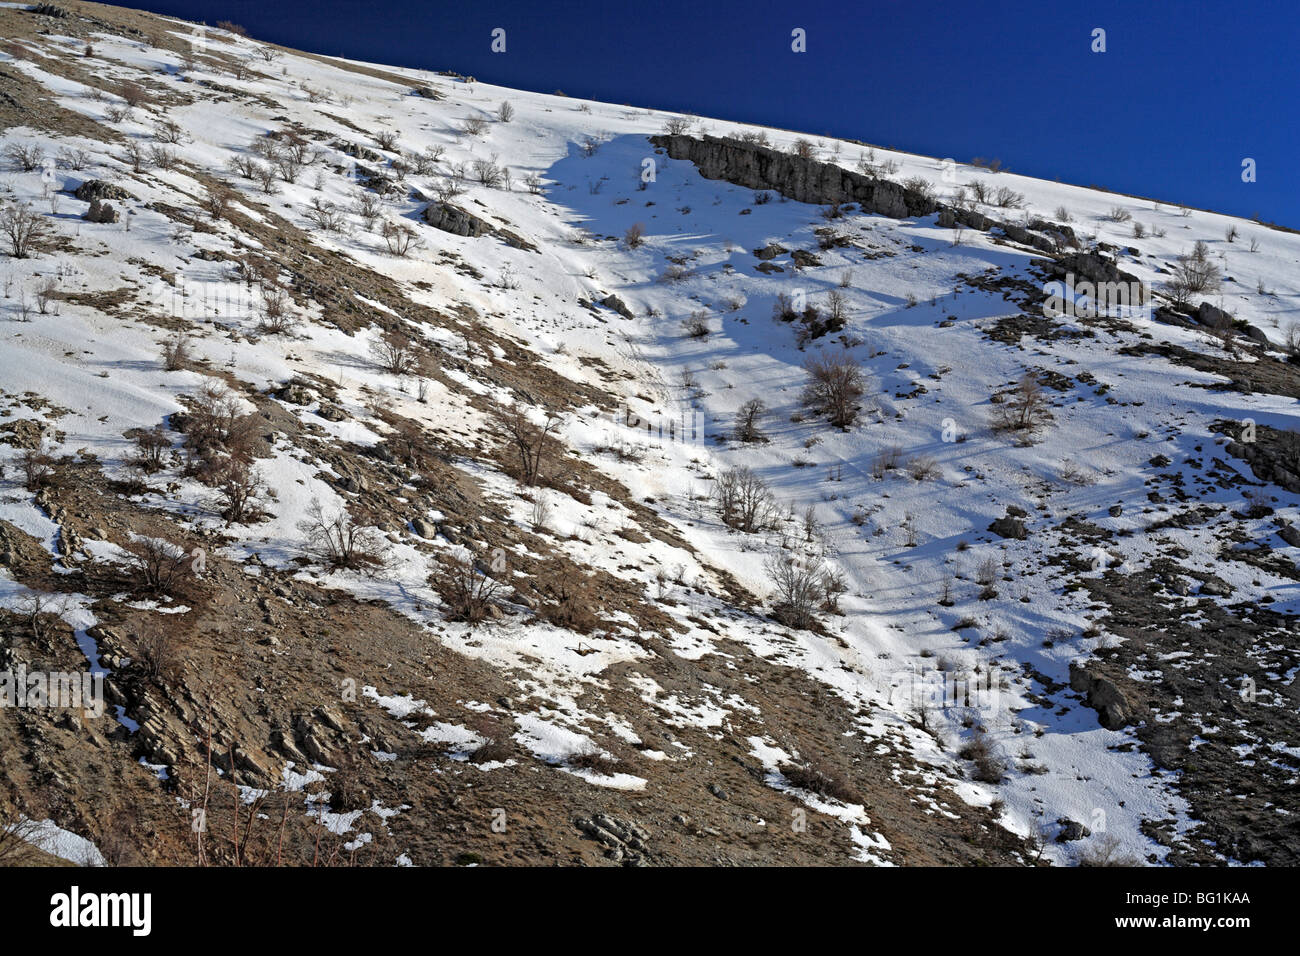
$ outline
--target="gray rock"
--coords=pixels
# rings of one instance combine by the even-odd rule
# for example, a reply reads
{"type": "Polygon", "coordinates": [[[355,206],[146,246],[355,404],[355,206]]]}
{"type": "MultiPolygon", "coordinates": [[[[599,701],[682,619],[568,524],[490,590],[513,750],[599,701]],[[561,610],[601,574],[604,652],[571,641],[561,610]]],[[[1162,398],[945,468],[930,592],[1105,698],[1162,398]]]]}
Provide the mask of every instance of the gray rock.
{"type": "Polygon", "coordinates": [[[447,203],[435,202],[425,207],[421,215],[425,222],[434,227],[446,232],[463,237],[474,238],[491,233],[493,229],[489,223],[459,207],[447,203]]]}
{"type": "Polygon", "coordinates": [[[987,530],[1001,537],[1022,540],[1027,539],[1027,528],[1022,520],[1009,516],[1005,516],[992,522],[987,530]]]}
{"type": "Polygon", "coordinates": [[[92,199],[88,210],[83,216],[84,220],[94,223],[114,223],[120,220],[119,213],[111,203],[97,199],[92,199]]]}
{"type": "Polygon", "coordinates": [[[80,200],[89,202],[96,200],[114,199],[118,200],[135,199],[134,195],[125,189],[103,180],[96,179],[84,182],[74,190],[73,195],[80,200]]]}
{"type": "Polygon", "coordinates": [[[1091,836],[1091,832],[1089,828],[1078,822],[1064,818],[1059,818],[1057,823],[1062,827],[1056,838],[1056,842],[1060,843],[1076,841],[1091,836]]]}
{"type": "Polygon", "coordinates": [[[1070,662],[1070,686],[1076,691],[1086,695],[1087,705],[1098,712],[1100,724],[1107,729],[1118,730],[1128,723],[1132,714],[1131,704],[1116,684],[1109,679],[1094,675],[1078,662],[1070,662]]]}

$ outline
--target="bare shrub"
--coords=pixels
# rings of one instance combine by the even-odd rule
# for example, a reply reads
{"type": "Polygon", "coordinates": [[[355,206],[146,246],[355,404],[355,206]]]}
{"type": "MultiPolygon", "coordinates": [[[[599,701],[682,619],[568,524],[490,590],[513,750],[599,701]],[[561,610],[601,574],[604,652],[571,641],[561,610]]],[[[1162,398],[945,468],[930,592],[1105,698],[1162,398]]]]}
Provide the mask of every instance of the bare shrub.
{"type": "Polygon", "coordinates": [[[488,121],[483,116],[471,116],[464,119],[461,128],[461,132],[465,135],[477,137],[486,132],[488,127],[488,121]]]}
{"type": "Polygon", "coordinates": [[[854,423],[860,409],[859,400],[865,392],[865,380],[861,367],[853,357],[844,351],[810,358],[804,367],[810,379],[803,393],[803,404],[818,413],[826,415],[832,425],[846,429],[854,423]]]}
{"type": "Polygon", "coordinates": [[[223,183],[206,184],[200,201],[203,208],[214,221],[223,219],[227,214],[229,206],[234,197],[232,190],[223,183]]]}
{"type": "Polygon", "coordinates": [[[362,221],[367,229],[372,229],[381,212],[381,204],[378,196],[371,192],[363,190],[355,194],[353,210],[362,221]]]}
{"type": "Polygon", "coordinates": [[[515,452],[518,479],[530,486],[538,484],[548,462],[557,452],[557,442],[553,433],[558,427],[560,419],[551,412],[546,412],[542,424],[536,424],[522,406],[516,405],[492,411],[492,422],[497,432],[515,452]]]}
{"type": "Polygon", "coordinates": [[[534,577],[533,587],[545,600],[538,609],[538,615],[553,625],[584,634],[591,633],[600,623],[595,611],[598,604],[598,598],[592,577],[578,569],[560,560],[552,560],[542,567],[534,577]]]}
{"type": "Polygon", "coordinates": [[[145,473],[151,474],[161,470],[165,466],[164,458],[172,443],[161,426],[156,426],[152,429],[140,431],[134,439],[136,450],[131,463],[145,473]]]}
{"type": "Polygon", "coordinates": [[[123,81],[117,89],[118,94],[128,107],[134,109],[147,105],[150,101],[149,95],[141,85],[133,81],[123,81]]]}
{"type": "Polygon", "coordinates": [[[629,227],[624,234],[624,242],[628,249],[637,249],[643,244],[646,227],[644,223],[638,222],[629,227]]]}
{"type": "Polygon", "coordinates": [[[229,523],[241,523],[257,517],[261,514],[257,504],[266,489],[259,473],[247,461],[232,457],[224,465],[215,483],[222,507],[221,516],[229,523]]]}
{"type": "Polygon", "coordinates": [[[496,112],[497,120],[503,123],[507,123],[511,122],[515,114],[515,109],[509,101],[503,101],[499,106],[496,112]]]}
{"type": "Polygon", "coordinates": [[[390,130],[381,130],[374,134],[375,143],[382,149],[391,152],[397,151],[398,147],[398,135],[396,131],[390,130]]]}
{"type": "Polygon", "coordinates": [[[958,752],[958,756],[974,763],[974,778],[982,782],[999,783],[1005,775],[1007,767],[1006,761],[999,755],[993,743],[982,728],[976,727],[973,737],[958,752]]]}
{"type": "Polygon", "coordinates": [[[223,384],[219,382],[205,384],[190,401],[191,409],[184,419],[183,427],[190,456],[190,471],[204,481],[214,484],[221,479],[227,457],[247,462],[252,460],[257,436],[256,416],[243,414],[239,398],[223,384]]]}
{"type": "Polygon", "coordinates": [[[192,574],[191,556],[183,547],[164,539],[145,536],[132,541],[123,548],[128,554],[129,567],[138,585],[148,592],[175,594],[179,588],[192,574]]]}
{"type": "Polygon", "coordinates": [[[27,144],[14,142],[6,145],[3,151],[3,157],[18,169],[24,172],[30,172],[40,168],[45,158],[44,149],[38,144],[27,144]]]}
{"type": "Polygon", "coordinates": [[[683,116],[673,116],[666,119],[663,129],[663,132],[668,135],[681,135],[687,133],[693,124],[693,119],[683,116]]]}
{"type": "Polygon", "coordinates": [[[913,176],[904,180],[902,185],[907,189],[927,199],[934,199],[934,188],[932,184],[923,177],[917,176],[913,176]]]}
{"type": "Polygon", "coordinates": [[[783,624],[798,629],[809,629],[815,622],[815,611],[821,600],[823,590],[822,585],[825,569],[820,559],[800,559],[786,553],[772,554],[765,563],[765,570],[774,589],[774,616],[783,624]]]}
{"type": "Polygon", "coordinates": [[[1188,292],[1198,294],[1207,294],[1216,292],[1220,289],[1222,277],[1219,267],[1209,260],[1207,247],[1204,242],[1198,241],[1195,245],[1191,254],[1178,257],[1173,268],[1173,282],[1178,282],[1185,286],[1188,292]]]}
{"type": "Polygon", "coordinates": [[[277,190],[277,179],[276,170],[273,165],[261,164],[254,164],[252,168],[252,176],[258,183],[263,193],[267,195],[274,194],[277,190]]]}
{"type": "Polygon", "coordinates": [[[936,478],[942,473],[935,459],[927,456],[917,456],[908,463],[907,469],[912,478],[918,482],[936,478]]]}
{"type": "Polygon", "coordinates": [[[381,229],[381,234],[384,239],[390,254],[400,257],[406,257],[417,240],[418,235],[412,227],[405,223],[397,223],[386,219],[381,229]]]}
{"type": "Polygon", "coordinates": [[[27,258],[34,254],[49,234],[49,227],[46,220],[25,203],[9,202],[0,209],[0,235],[7,243],[10,255],[17,259],[27,258]]]}
{"type": "Polygon", "coordinates": [[[1052,417],[1044,390],[1036,375],[1027,371],[1018,381],[1014,390],[997,405],[991,423],[994,430],[1029,433],[1050,422],[1052,417]]]}
{"type": "Polygon", "coordinates": [[[893,445],[882,449],[873,460],[870,471],[873,478],[882,479],[891,471],[898,469],[902,462],[903,454],[901,446],[893,445]]]}
{"type": "Polygon", "coordinates": [[[795,140],[790,149],[791,153],[797,157],[803,159],[813,159],[816,155],[816,149],[813,143],[805,138],[802,137],[795,140]]]}
{"type": "Polygon", "coordinates": [[[370,345],[370,355],[383,370],[395,375],[408,375],[415,369],[418,363],[418,354],[415,341],[410,335],[398,329],[383,331],[370,345]]]}
{"type": "Polygon", "coordinates": [[[173,119],[166,118],[155,124],[154,136],[161,143],[176,145],[183,144],[187,139],[187,135],[183,127],[173,119]]]}
{"type": "Polygon", "coordinates": [[[498,164],[495,156],[485,159],[481,158],[473,161],[470,168],[472,177],[480,184],[488,188],[503,188],[508,182],[508,174],[505,168],[498,164]]]}
{"type": "Polygon", "coordinates": [[[344,229],[346,222],[343,211],[333,203],[320,197],[313,197],[310,208],[304,213],[309,221],[319,230],[326,233],[335,233],[340,232],[344,229]]]}
{"type": "Polygon", "coordinates": [[[63,147],[58,151],[56,163],[61,168],[77,171],[86,169],[90,164],[92,160],[90,153],[81,148],[63,147]]]}
{"type": "Polygon", "coordinates": [[[430,577],[430,586],[438,592],[447,607],[447,620],[474,624],[481,622],[488,618],[495,599],[502,589],[502,585],[480,569],[472,558],[440,562],[430,577]]]}
{"type": "Polygon", "coordinates": [[[1135,867],[1143,865],[1141,860],[1123,851],[1118,837],[1112,833],[1104,833],[1095,837],[1085,846],[1080,849],[1077,859],[1079,867],[1135,867]]]}
{"type": "Polygon", "coordinates": [[[841,775],[820,761],[809,759],[801,763],[784,764],[779,768],[781,773],[793,787],[821,796],[830,797],[846,803],[854,803],[860,800],[856,792],[841,775]]]}
{"type": "Polygon", "coordinates": [[[749,468],[741,467],[722,472],[715,481],[713,496],[717,504],[722,522],[729,527],[747,533],[755,532],[768,525],[774,510],[775,504],[767,483],[749,468]]]}
{"type": "Polygon", "coordinates": [[[192,358],[188,336],[181,332],[177,332],[165,339],[161,346],[161,354],[164,370],[169,371],[177,371],[186,368],[192,358]]]}
{"type": "Polygon", "coordinates": [[[60,299],[58,281],[53,277],[47,277],[37,288],[35,295],[38,312],[43,315],[53,313],[58,315],[58,303],[60,299]]]}
{"type": "Polygon", "coordinates": [[[682,327],[685,334],[689,337],[695,339],[706,339],[710,333],[708,321],[709,317],[707,311],[696,311],[682,321],[682,327]]]}
{"type": "Polygon", "coordinates": [[[1131,213],[1122,206],[1113,206],[1106,215],[1101,218],[1114,223],[1124,223],[1130,221],[1132,217],[1131,213]]]}
{"type": "Polygon", "coordinates": [[[993,204],[999,208],[1012,209],[1017,209],[1023,207],[1024,203],[1024,195],[1006,186],[1000,186],[995,192],[992,200],[993,204]]]}
{"type": "Polygon", "coordinates": [[[30,820],[14,811],[7,811],[0,815],[0,868],[39,865],[42,855],[40,847],[41,827],[36,821],[30,820]]]}
{"type": "Polygon", "coordinates": [[[258,328],[260,332],[271,335],[284,334],[292,334],[299,322],[292,310],[292,301],[285,289],[277,284],[269,283],[262,287],[262,317],[259,322],[258,328]]]}
{"type": "Polygon", "coordinates": [[[748,443],[767,441],[761,430],[762,421],[768,410],[766,404],[760,399],[755,398],[744,403],[737,412],[733,434],[736,440],[748,443]]]}
{"type": "Polygon", "coordinates": [[[334,512],[327,512],[318,500],[313,499],[307,512],[307,517],[297,525],[305,536],[309,554],[331,570],[354,570],[372,571],[383,567],[383,551],[379,536],[375,529],[360,524],[353,519],[345,506],[334,512]]]}
{"type": "Polygon", "coordinates": [[[24,487],[31,492],[35,492],[49,484],[53,479],[55,472],[55,459],[41,448],[28,448],[21,453],[18,459],[18,463],[24,479],[24,487]]]}
{"type": "Polygon", "coordinates": [[[180,673],[182,644],[180,631],[169,621],[150,620],[141,625],[135,636],[136,656],[142,666],[143,672],[149,677],[164,684],[174,681],[180,673]]]}

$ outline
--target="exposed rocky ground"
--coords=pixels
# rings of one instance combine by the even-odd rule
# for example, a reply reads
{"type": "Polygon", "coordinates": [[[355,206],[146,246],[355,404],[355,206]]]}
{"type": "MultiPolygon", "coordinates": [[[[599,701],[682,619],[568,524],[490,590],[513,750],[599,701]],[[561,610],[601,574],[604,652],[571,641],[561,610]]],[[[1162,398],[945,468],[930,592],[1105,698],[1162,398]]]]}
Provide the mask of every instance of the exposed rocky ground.
{"type": "Polygon", "coordinates": [[[0,8],[1,210],[32,224],[28,248],[7,245],[0,316],[0,669],[102,676],[106,709],[0,706],[0,821],[47,820],[73,840],[45,859],[161,864],[438,865],[962,865],[1295,863],[1300,457],[1294,235],[1206,213],[770,130],[486,87],[467,77],[347,63],[259,44],[235,33],[90,3],[0,8]],[[1089,311],[1112,285],[1134,300],[1089,311]]]}

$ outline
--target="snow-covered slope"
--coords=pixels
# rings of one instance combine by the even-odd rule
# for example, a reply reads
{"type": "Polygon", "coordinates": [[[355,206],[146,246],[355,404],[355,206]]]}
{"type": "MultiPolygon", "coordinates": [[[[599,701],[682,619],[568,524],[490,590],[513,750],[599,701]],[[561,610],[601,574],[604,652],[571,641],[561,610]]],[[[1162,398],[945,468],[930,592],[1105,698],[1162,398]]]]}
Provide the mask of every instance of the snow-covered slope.
{"type": "MultiPolygon", "coordinates": [[[[307,786],[334,773],[392,773],[414,741],[444,748],[454,774],[563,773],[566,787],[659,807],[664,821],[712,813],[706,747],[731,748],[748,784],[834,825],[791,836],[870,862],[957,862],[925,853],[925,819],[983,813],[1017,837],[998,862],[1132,857],[1146,861],[1284,862],[1289,807],[1269,801],[1296,781],[1297,491],[1284,488],[1300,373],[1284,352],[1300,293],[1300,236],[1228,217],[849,143],[493,87],[461,77],[357,64],[275,50],[223,31],[78,3],[62,18],[6,4],[0,70],[27,91],[5,129],[4,203],[29,205],[51,232],[33,257],[2,259],[0,428],[31,420],[39,448],[65,463],[47,485],[22,481],[23,443],[0,444],[6,474],[0,520],[44,550],[48,575],[16,560],[0,573],[0,603],[16,612],[53,593],[79,650],[117,686],[115,744],[166,806],[190,806],[201,783],[181,765],[203,740],[199,687],[229,647],[197,648],[221,614],[282,633],[253,668],[254,700],[270,668],[306,711],[344,709],[333,747],[316,731],[279,726],[232,688],[218,747],[246,752],[247,800],[275,787],[306,789],[313,817],[360,847],[383,831],[404,862],[442,826],[426,805],[381,796],[349,814],[307,786]],[[708,178],[652,141],[669,125],[860,171],[1043,236],[1042,222],[1071,228],[1074,239],[1045,254],[998,228],[960,228],[936,214],[888,216],[708,178]],[[252,466],[267,488],[251,517],[232,520],[214,479],[194,464],[193,397],[219,379],[264,432],[252,466]],[[1052,258],[1096,251],[1157,294],[1149,306],[1110,316],[1042,314],[1052,258]],[[227,594],[200,602],[104,582],[101,568],[129,569],[136,536],[158,535],[203,551],[196,579],[227,594]],[[330,570],[308,559],[305,526],[315,505],[375,530],[384,569],[330,570]],[[282,616],[323,616],[338,591],[406,636],[367,648],[368,632],[338,621],[333,650],[295,650],[282,616]],[[809,359],[850,357],[866,382],[854,423],[839,429],[805,401],[809,359]],[[789,555],[844,582],[807,629],[786,626],[770,567],[789,555]],[[141,622],[196,617],[197,635],[177,681],[139,672],[141,622]],[[455,622],[440,565],[469,556],[502,588],[485,622],[455,622]],[[727,526],[715,500],[719,476],[743,467],[760,481],[774,506],[752,532],[727,526]],[[517,408],[561,441],[536,488],[520,474],[502,418],[517,408]],[[1180,313],[1167,309],[1171,273],[1199,240],[1224,279],[1180,313]],[[990,427],[1026,372],[1041,382],[1051,420],[1024,434],[990,427]],[[807,339],[773,313],[780,299],[841,314],[833,331],[807,339]],[[132,466],[137,431],[162,425],[175,457],[154,473],[132,466]],[[300,662],[344,651],[356,653],[311,691],[293,683],[300,662]],[[375,355],[384,334],[411,335],[415,364],[395,375],[375,355]],[[118,221],[91,223],[77,189],[105,181],[118,221]],[[286,288],[292,329],[270,333],[266,287],[286,288]],[[736,414],[759,399],[761,441],[736,440],[736,414]],[[1252,785],[1247,844],[1226,797],[1252,785]],[[491,738],[473,715],[491,715],[504,759],[469,760],[491,738]],[[190,355],[169,371],[161,347],[180,334],[190,355]],[[1219,308],[1255,338],[1208,328],[1219,308]],[[126,110],[122,83],[140,84],[143,102],[126,110]],[[1014,194],[1005,206],[975,199],[982,189],[1014,194]],[[828,722],[814,731],[795,712],[805,706],[828,722]]],[[[682,832],[746,860],[744,827],[790,830],[754,806],[735,831],[680,823],[682,832]]],[[[577,829],[623,859],[649,857],[632,827],[588,822],[577,829]]]]}

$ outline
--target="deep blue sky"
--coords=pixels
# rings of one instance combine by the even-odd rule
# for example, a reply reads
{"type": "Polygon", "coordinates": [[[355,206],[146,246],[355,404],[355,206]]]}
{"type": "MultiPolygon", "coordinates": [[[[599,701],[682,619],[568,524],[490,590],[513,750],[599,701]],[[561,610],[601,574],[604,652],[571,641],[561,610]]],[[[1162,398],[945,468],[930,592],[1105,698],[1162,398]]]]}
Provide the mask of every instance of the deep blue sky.
{"type": "Polygon", "coordinates": [[[126,5],[210,23],[228,19],[243,24],[252,36],[300,49],[410,67],[458,70],[484,82],[764,124],[862,140],[942,158],[998,157],[1014,172],[1142,195],[1300,227],[1300,2],[1296,0],[987,0],[947,4],[921,0],[872,0],[792,3],[773,0],[571,0],[559,3],[507,0],[141,0],[126,5]],[[489,35],[496,26],[507,30],[507,52],[492,54],[489,35]],[[807,30],[807,53],[792,53],[790,33],[797,26],[807,30]],[[1242,183],[1240,165],[1247,156],[1257,161],[1257,182],[1242,183]],[[1106,29],[1107,53],[1092,53],[1091,32],[1106,29]]]}

